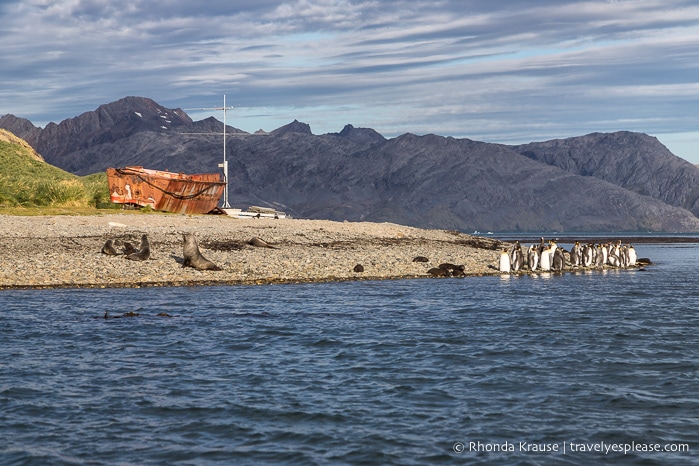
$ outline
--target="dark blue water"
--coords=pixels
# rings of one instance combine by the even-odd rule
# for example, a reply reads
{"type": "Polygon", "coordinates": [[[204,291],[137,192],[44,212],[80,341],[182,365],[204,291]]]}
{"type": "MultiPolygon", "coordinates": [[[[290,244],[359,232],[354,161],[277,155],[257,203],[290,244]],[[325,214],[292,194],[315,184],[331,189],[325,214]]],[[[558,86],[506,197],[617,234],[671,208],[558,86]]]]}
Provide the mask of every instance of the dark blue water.
{"type": "Polygon", "coordinates": [[[638,245],[638,254],[657,262],[645,271],[616,271],[555,275],[293,285],[93,290],[1,291],[0,297],[0,465],[227,464],[699,464],[699,293],[697,288],[699,249],[696,245],[638,245]],[[616,452],[626,447],[647,451],[616,452]]]}

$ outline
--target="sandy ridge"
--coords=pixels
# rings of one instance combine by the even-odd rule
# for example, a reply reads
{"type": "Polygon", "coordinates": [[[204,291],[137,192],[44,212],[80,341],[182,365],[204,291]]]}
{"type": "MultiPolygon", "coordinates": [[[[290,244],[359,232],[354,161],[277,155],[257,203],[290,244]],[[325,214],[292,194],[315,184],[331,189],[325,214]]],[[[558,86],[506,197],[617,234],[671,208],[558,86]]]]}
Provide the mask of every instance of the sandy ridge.
{"type": "Polygon", "coordinates": [[[44,216],[40,217],[0,216],[0,288],[105,287],[126,287],[180,285],[250,284],[370,279],[428,278],[427,270],[444,262],[464,265],[467,276],[497,273],[494,267],[499,256],[499,241],[442,230],[427,230],[389,223],[349,222],[290,219],[235,219],[224,216],[194,216],[156,213],[150,214],[124,212],[91,216],[44,216]],[[148,234],[153,250],[150,260],[143,262],[128,261],[121,256],[108,256],[99,252],[107,238],[138,244],[143,233],[148,234]],[[182,232],[195,233],[204,256],[220,266],[222,271],[200,271],[182,267],[182,232]],[[246,244],[251,237],[258,237],[279,248],[275,249],[257,248],[246,244]],[[412,262],[417,255],[429,258],[427,263],[412,262]],[[358,273],[353,270],[358,263],[364,267],[364,272],[358,273]]]}

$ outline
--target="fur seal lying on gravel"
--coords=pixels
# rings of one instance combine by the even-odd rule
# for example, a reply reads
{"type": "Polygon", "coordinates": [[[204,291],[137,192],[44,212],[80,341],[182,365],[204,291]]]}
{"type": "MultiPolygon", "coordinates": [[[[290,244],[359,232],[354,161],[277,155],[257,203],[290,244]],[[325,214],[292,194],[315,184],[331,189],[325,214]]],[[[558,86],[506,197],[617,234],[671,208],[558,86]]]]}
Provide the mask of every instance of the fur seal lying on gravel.
{"type": "Polygon", "coordinates": [[[139,250],[135,252],[125,255],[126,259],[137,261],[144,261],[149,259],[151,251],[149,241],[147,235],[143,233],[141,240],[141,244],[139,250]]]}
{"type": "Polygon", "coordinates": [[[101,251],[103,254],[110,255],[119,255],[114,246],[114,243],[112,239],[108,239],[103,246],[101,251]]]}
{"type": "Polygon", "coordinates": [[[429,269],[427,272],[430,275],[437,277],[441,276],[446,277],[465,276],[465,265],[457,265],[449,263],[441,263],[438,267],[429,269]]]}
{"type": "Polygon", "coordinates": [[[465,276],[465,265],[457,265],[450,263],[443,263],[439,265],[440,269],[446,270],[449,274],[449,276],[465,276]]]}
{"type": "Polygon", "coordinates": [[[124,255],[129,255],[140,252],[132,244],[128,242],[124,242],[123,247],[121,252],[117,250],[117,244],[120,240],[107,239],[101,250],[102,254],[114,256],[123,254],[124,255]]]}
{"type": "Polygon", "coordinates": [[[256,247],[261,247],[265,248],[278,249],[278,247],[273,246],[269,244],[263,240],[257,237],[253,237],[248,241],[248,245],[249,244],[256,247]]]}
{"type": "Polygon", "coordinates": [[[449,272],[446,270],[437,267],[433,267],[428,270],[427,273],[432,276],[437,277],[445,277],[449,276],[449,272]]]}
{"type": "Polygon", "coordinates": [[[123,254],[127,255],[132,254],[138,252],[138,248],[137,250],[130,242],[125,242],[123,248],[123,254]]]}
{"type": "Polygon", "coordinates": [[[199,249],[196,239],[193,234],[187,233],[183,233],[183,238],[184,242],[183,247],[183,254],[184,258],[183,267],[189,266],[199,270],[205,270],[220,271],[222,269],[202,255],[199,249]]]}

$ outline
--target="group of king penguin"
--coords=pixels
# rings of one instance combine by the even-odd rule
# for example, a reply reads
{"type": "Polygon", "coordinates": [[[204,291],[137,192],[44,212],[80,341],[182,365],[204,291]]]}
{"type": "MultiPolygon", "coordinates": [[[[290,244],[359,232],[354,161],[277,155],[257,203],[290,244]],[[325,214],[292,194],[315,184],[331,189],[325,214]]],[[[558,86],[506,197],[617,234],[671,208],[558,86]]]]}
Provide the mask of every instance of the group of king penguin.
{"type": "Polygon", "coordinates": [[[551,271],[558,272],[563,271],[568,265],[572,268],[587,267],[596,267],[601,268],[605,266],[618,267],[632,267],[636,265],[637,259],[636,251],[632,245],[622,245],[621,240],[614,243],[599,244],[595,245],[591,243],[582,244],[577,240],[569,252],[556,245],[556,241],[550,240],[547,245],[542,237],[539,244],[532,244],[525,252],[519,242],[515,242],[511,249],[503,249],[499,262],[499,271],[503,273],[515,273],[524,270],[525,265],[531,272],[538,271],[546,272],[551,271]]]}

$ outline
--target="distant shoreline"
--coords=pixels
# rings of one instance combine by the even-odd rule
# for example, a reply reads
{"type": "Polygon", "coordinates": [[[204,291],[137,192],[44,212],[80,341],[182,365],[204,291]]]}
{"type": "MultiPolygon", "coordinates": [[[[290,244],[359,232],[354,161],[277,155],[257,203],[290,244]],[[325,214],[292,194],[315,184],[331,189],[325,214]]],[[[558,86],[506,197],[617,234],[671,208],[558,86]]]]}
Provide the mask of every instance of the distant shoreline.
{"type": "MultiPolygon", "coordinates": [[[[577,241],[588,243],[601,244],[612,243],[621,240],[625,244],[651,244],[655,243],[659,244],[674,243],[699,243],[699,232],[696,237],[674,236],[640,236],[633,234],[626,236],[622,233],[618,235],[610,236],[603,235],[587,236],[582,235],[578,236],[572,236],[551,234],[543,237],[547,240],[552,238],[559,243],[566,244],[571,244],[577,241]]],[[[523,244],[535,243],[539,243],[541,236],[532,236],[526,235],[489,235],[488,237],[497,238],[507,242],[511,242],[516,240],[523,244]]]]}

